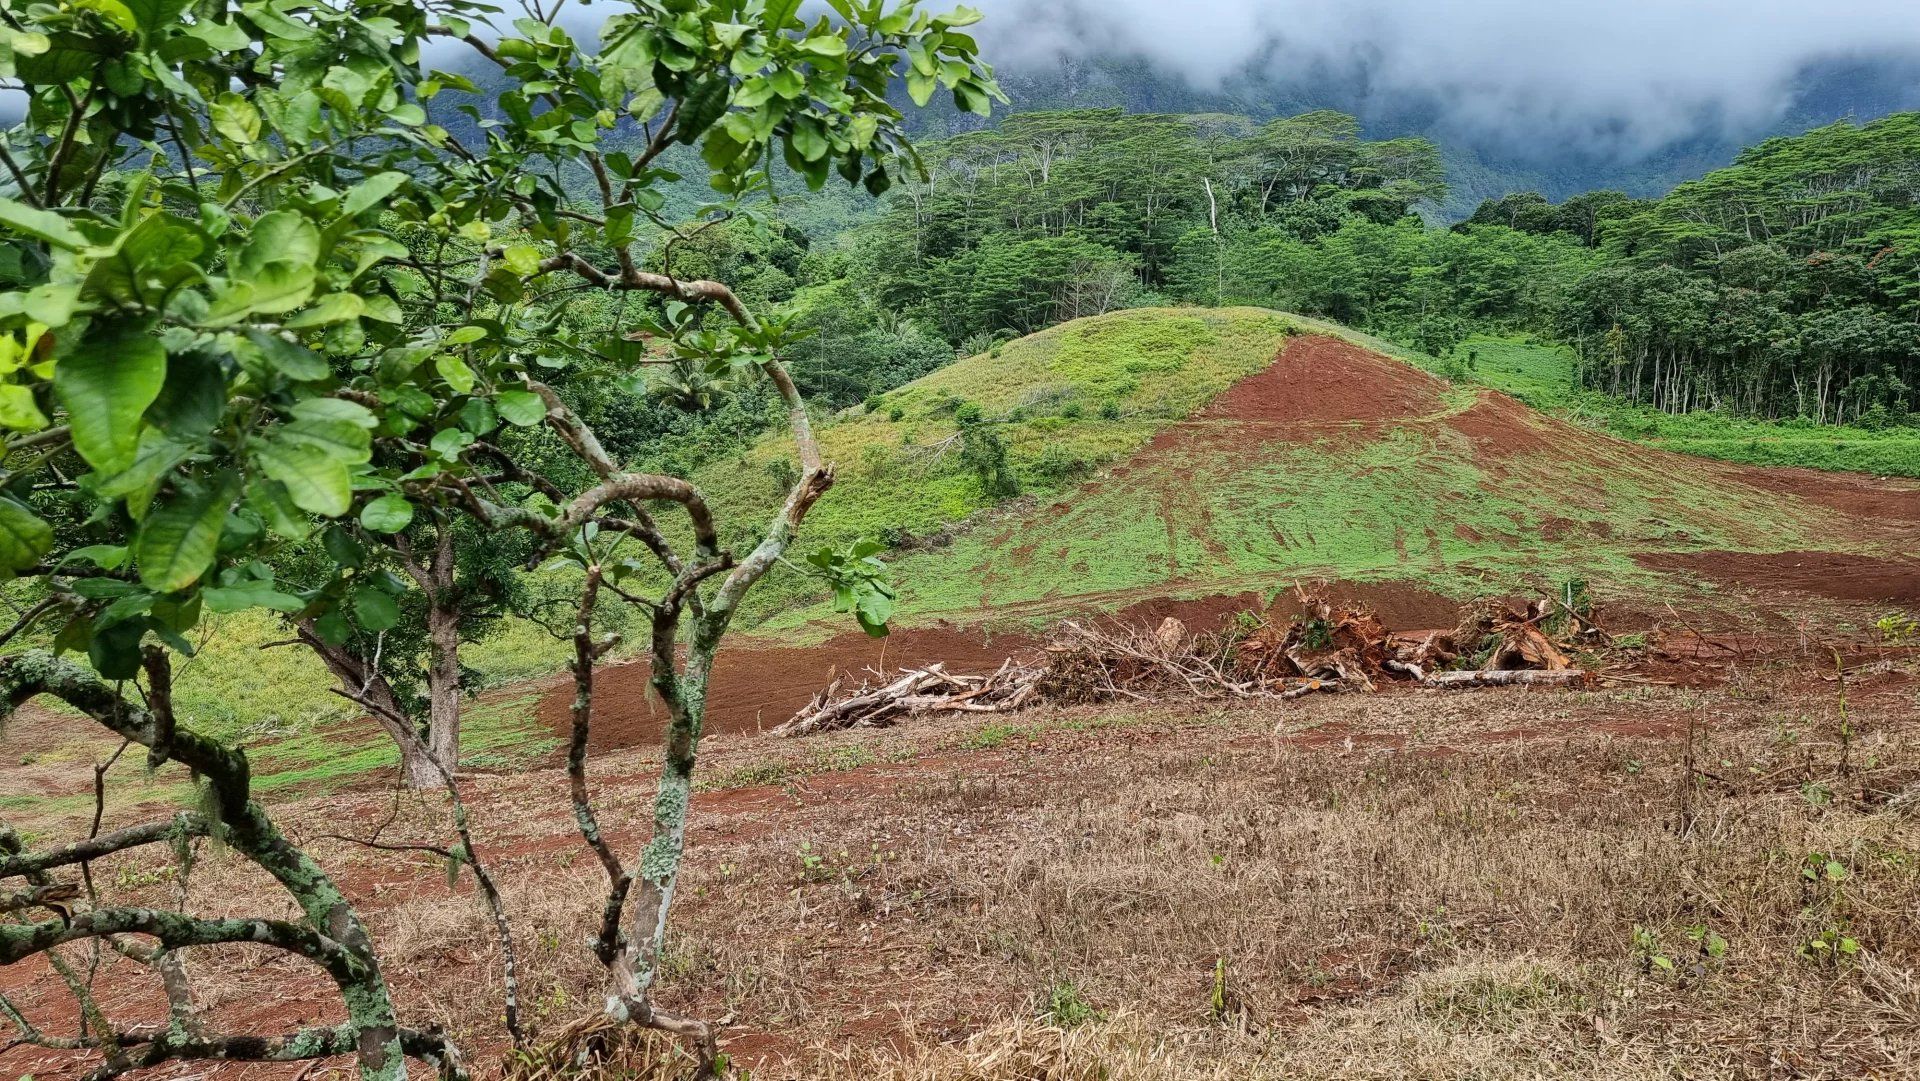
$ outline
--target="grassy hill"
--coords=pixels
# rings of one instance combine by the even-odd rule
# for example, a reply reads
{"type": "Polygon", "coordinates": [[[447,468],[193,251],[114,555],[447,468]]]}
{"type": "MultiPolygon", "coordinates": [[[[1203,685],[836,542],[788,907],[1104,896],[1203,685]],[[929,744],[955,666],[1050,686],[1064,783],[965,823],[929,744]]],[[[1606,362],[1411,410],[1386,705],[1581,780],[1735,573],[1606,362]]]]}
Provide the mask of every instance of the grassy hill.
{"type": "MultiPolygon", "coordinates": [[[[1737,466],[1652,449],[1543,414],[1485,386],[1453,385],[1415,366],[1412,354],[1336,326],[1268,310],[1136,309],[1062,325],[954,364],[821,424],[820,439],[840,478],[809,518],[802,548],[871,536],[890,540],[903,628],[932,623],[1036,625],[1085,608],[1117,609],[1140,600],[1276,591],[1312,578],[1407,584],[1453,598],[1584,576],[1613,596],[1676,586],[1634,557],[1687,552],[1837,550],[1891,555],[1912,532],[1857,518],[1737,466]],[[1011,500],[990,499],[955,436],[971,413],[1002,442],[1022,493],[1011,500]]],[[[391,764],[394,750],[370,725],[353,725],[320,666],[302,650],[261,648],[282,635],[273,618],[259,613],[219,620],[176,680],[177,702],[188,724],[252,745],[263,788],[324,785],[391,764]]],[[[741,640],[795,645],[852,630],[850,618],[830,612],[812,581],[783,568],[752,596],[741,640]]],[[[791,463],[785,443],[772,437],[696,476],[728,526],[763,520],[791,463]]],[[[510,765],[551,748],[551,736],[533,715],[534,690],[514,687],[489,698],[466,727],[471,762],[510,765]]],[[[1563,411],[1564,358],[1534,345],[1478,341],[1475,377],[1563,411]]],[[[567,646],[530,624],[511,621],[466,656],[488,685],[499,686],[558,669],[567,646]]],[[[23,768],[84,759],[94,747],[50,747],[20,760],[23,768]]],[[[0,792],[0,810],[21,801],[0,792]]]]}
{"type": "MultiPolygon", "coordinates": [[[[1656,591],[1663,581],[1634,557],[1696,551],[1888,550],[1892,541],[1831,506],[1759,482],[1746,470],[1632,444],[1540,413],[1485,387],[1449,384],[1375,341],[1313,320],[1257,309],[1142,309],[1073,322],[960,362],[824,424],[821,439],[841,478],[808,521],[809,544],[883,535],[903,550],[895,561],[904,623],[1039,620],[1082,606],[1118,607],[1149,596],[1194,596],[1279,588],[1305,578],[1406,582],[1455,597],[1574,576],[1656,591]],[[959,416],[971,406],[1005,444],[1023,496],[996,508],[958,452],[959,416]]],[[[698,477],[730,521],[748,520],[770,508],[786,450],[772,439],[698,477]]],[[[840,626],[795,575],[772,581],[753,612],[762,629],[825,633],[840,626]]]]}

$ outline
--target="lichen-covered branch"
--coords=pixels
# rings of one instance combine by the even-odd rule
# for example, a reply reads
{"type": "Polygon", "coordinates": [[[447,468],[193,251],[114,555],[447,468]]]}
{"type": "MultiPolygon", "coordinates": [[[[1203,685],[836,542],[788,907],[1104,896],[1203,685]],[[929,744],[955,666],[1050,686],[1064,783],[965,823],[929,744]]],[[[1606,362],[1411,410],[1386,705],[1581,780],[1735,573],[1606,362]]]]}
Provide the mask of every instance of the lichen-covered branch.
{"type": "MultiPolygon", "coordinates": [[[[132,934],[156,938],[166,950],[228,942],[258,942],[307,957],[323,968],[338,987],[353,1035],[353,1048],[364,1081],[405,1081],[405,1056],[391,998],[364,924],[337,885],[306,853],[290,843],[263,809],[250,798],[250,769],[244,752],[168,722],[171,705],[163,699],[157,711],[128,700],[89,669],[37,649],[0,658],[0,721],[25,702],[42,694],[55,697],[125,739],[163,754],[202,777],[211,794],[205,826],[217,830],[230,849],[259,866],[284,888],[302,913],[300,922],[268,919],[207,919],[147,908],[99,908],[54,920],[0,927],[0,963],[12,963],[68,942],[132,934]]],[[[82,843],[144,843],[158,823],[82,843]]],[[[5,853],[8,858],[21,858],[16,846],[5,853]]]]}

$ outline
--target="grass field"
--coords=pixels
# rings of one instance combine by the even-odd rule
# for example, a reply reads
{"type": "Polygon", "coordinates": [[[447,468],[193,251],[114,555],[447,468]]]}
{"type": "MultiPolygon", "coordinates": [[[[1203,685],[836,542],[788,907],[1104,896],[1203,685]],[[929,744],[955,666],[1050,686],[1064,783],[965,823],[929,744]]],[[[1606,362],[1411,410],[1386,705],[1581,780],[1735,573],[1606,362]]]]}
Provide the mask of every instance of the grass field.
{"type": "Polygon", "coordinates": [[[1478,354],[1468,378],[1509,394],[1538,409],[1560,413],[1621,438],[1645,442],[1679,452],[1754,465],[1801,467],[1920,478],[1920,428],[1904,427],[1880,430],[1792,421],[1746,420],[1703,411],[1677,415],[1621,402],[1606,395],[1580,389],[1575,384],[1575,359],[1569,348],[1522,339],[1474,338],[1461,345],[1461,352],[1478,354]]]}

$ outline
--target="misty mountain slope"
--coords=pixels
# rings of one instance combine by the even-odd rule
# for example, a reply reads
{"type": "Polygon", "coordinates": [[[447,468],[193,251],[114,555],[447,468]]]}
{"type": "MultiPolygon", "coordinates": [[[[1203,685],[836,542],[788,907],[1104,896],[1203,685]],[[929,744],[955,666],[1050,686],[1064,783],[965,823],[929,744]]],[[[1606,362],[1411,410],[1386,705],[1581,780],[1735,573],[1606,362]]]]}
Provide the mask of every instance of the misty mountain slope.
{"type": "MultiPolygon", "coordinates": [[[[1847,116],[1862,120],[1920,107],[1920,54],[1893,53],[1875,57],[1821,60],[1794,72],[1785,108],[1761,122],[1740,123],[1709,108],[1693,118],[1686,134],[1629,151],[1607,152],[1621,142],[1584,141],[1546,130],[1529,130],[1518,116],[1512,128],[1462,123],[1434,93],[1381,91],[1362,73],[1324,68],[1289,73],[1248,66],[1225,75],[1216,87],[1204,88],[1182,74],[1139,54],[1080,56],[1057,54],[1045,64],[1018,62],[1004,66],[999,75],[1016,111],[1115,107],[1138,113],[1226,112],[1264,120],[1328,107],[1360,117],[1370,139],[1424,134],[1441,147],[1451,193],[1440,210],[1447,219],[1465,218],[1482,200],[1518,191],[1538,191],[1557,201],[1586,190],[1615,189],[1636,197],[1658,196],[1683,181],[1731,163],[1742,147],[1774,135],[1794,134],[1847,116]]],[[[975,129],[985,123],[938,97],[928,108],[909,114],[925,135],[934,136],[975,129]]],[[[1621,130],[1631,126],[1631,117],[1596,123],[1621,130]]]]}

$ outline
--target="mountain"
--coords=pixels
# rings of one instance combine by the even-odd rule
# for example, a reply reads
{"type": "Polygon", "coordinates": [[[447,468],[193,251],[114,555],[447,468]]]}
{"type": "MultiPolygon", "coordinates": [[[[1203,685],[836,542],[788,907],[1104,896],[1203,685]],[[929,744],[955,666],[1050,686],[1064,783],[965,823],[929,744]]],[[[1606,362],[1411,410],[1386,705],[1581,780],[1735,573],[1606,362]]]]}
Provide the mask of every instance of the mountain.
{"type": "MultiPolygon", "coordinates": [[[[1427,95],[1380,93],[1361,75],[1318,70],[1289,79],[1258,68],[1243,69],[1224,80],[1219,90],[1202,90],[1138,57],[1106,56],[1084,59],[1064,55],[1046,71],[1027,66],[999,72],[1014,111],[1118,107],[1130,112],[1235,113],[1261,120],[1330,108],[1360,117],[1370,139],[1425,135],[1441,146],[1451,192],[1439,215],[1452,221],[1465,217],[1484,199],[1526,190],[1539,191],[1555,201],[1587,190],[1614,189],[1639,198],[1661,195],[1678,183],[1731,163],[1741,148],[1775,135],[1794,134],[1843,118],[1872,119],[1893,112],[1920,108],[1920,57],[1896,54],[1881,57],[1832,59],[1806,65],[1792,83],[1788,107],[1769,124],[1739,126],[1711,116],[1700,116],[1696,133],[1632,157],[1605,153],[1559,139],[1512,133],[1492,135],[1451,122],[1441,102],[1427,95]]],[[[938,97],[926,110],[904,109],[910,122],[926,137],[970,130],[987,123],[938,97]]]]}

